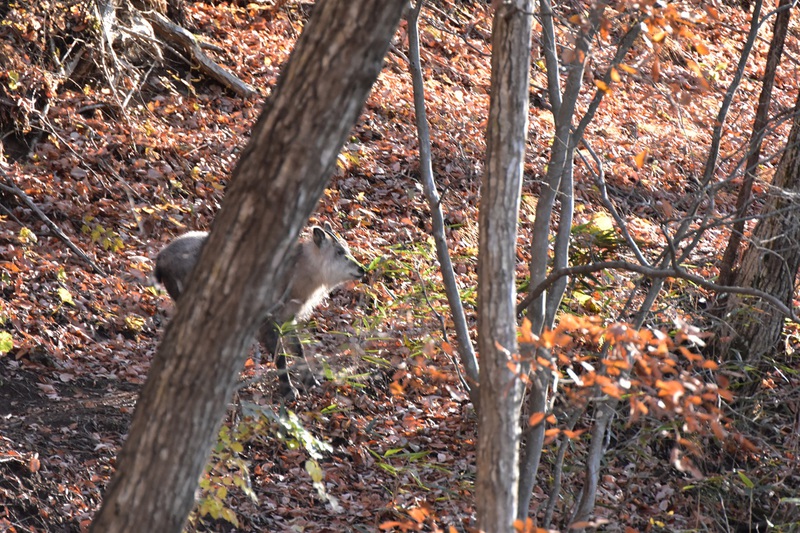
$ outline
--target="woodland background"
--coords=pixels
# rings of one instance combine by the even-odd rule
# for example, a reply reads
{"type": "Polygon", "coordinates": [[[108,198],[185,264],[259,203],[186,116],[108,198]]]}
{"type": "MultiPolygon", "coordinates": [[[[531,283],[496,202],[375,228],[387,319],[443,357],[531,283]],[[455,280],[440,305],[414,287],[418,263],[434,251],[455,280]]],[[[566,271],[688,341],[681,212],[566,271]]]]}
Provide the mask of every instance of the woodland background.
{"type": "MultiPolygon", "coordinates": [[[[202,52],[248,85],[225,83],[196,67],[200,54],[121,32],[109,48],[101,3],[71,1],[9,2],[0,7],[0,107],[2,186],[0,193],[0,322],[0,529],[12,531],[84,531],[97,510],[172,305],[149,278],[156,252],[172,238],[188,229],[208,229],[222,199],[230,173],[314,4],[293,1],[172,3],[158,8],[200,38],[202,52]],[[46,218],[92,262],[81,260],[46,218]]],[[[314,317],[309,346],[327,380],[291,406],[294,416],[280,410],[273,365],[250,360],[241,377],[248,382],[233,403],[188,527],[192,531],[344,531],[468,529],[474,527],[475,415],[441,326],[451,329],[422,187],[408,55],[408,27],[402,23],[367,105],[339,157],[337,169],[312,222],[330,221],[347,238],[355,255],[370,268],[369,283],[338,291],[314,317]]],[[[797,324],[786,322],[780,346],[755,363],[723,357],[704,369],[734,383],[733,396],[723,397],[719,427],[684,426],[685,413],[635,411],[622,404],[609,432],[592,525],[611,531],[660,530],[748,531],[771,524],[786,532],[798,527],[800,397],[798,393],[797,324]]],[[[679,216],[697,190],[721,97],[731,80],[753,11],[750,3],[682,2],[692,33],[639,39],[585,134],[603,161],[608,192],[628,222],[628,230],[642,249],[662,249],[666,227],[679,216]]],[[[434,170],[446,219],[448,241],[470,327],[475,328],[478,213],[489,100],[492,6],[476,1],[438,0],[423,7],[420,34],[434,170]]],[[[561,486],[552,527],[565,528],[580,487],[592,412],[550,424],[566,431],[548,435],[529,513],[541,522],[555,481],[561,486]]],[[[716,295],[686,280],[668,279],[645,325],[689,346],[673,364],[686,367],[698,351],[710,359],[716,295]]],[[[527,288],[530,230],[552,143],[553,118],[547,107],[546,77],[535,22],[529,134],[518,249],[520,294],[527,288]]],[[[734,212],[741,160],[751,131],[770,36],[771,18],[760,34],[724,127],[717,172],[721,183],[713,209],[734,212]]],[[[587,160],[577,159],[571,265],[621,258],[624,243],[606,209],[587,160]]],[[[561,315],[592,318],[575,329],[631,321],[630,289],[649,282],[623,270],[608,270],[571,278],[561,315]]],[[[762,163],[757,174],[752,216],[758,213],[789,132],[800,81],[798,23],[794,15],[776,80],[762,163]]],[[[704,232],[689,261],[693,274],[714,280],[731,230],[722,224],[704,232]]],[[[557,334],[544,341],[563,348],[562,371],[568,383],[598,354],[592,335],[571,333],[569,342],[557,334]]],[[[556,4],[564,44],[588,7],[580,1],[556,4]]],[[[587,106],[602,72],[588,67],[579,106],[587,106]]],[[[124,27],[140,27],[136,7],[118,11],[124,27]]],[[[592,64],[603,65],[614,51],[599,39],[592,64]]]]}

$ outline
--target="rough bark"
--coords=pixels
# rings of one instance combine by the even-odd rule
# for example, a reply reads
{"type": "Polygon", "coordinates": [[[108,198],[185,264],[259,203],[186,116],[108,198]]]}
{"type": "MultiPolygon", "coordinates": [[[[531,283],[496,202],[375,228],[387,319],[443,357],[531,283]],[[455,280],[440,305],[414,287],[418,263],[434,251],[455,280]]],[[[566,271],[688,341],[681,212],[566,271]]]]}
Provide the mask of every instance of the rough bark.
{"type": "MultiPolygon", "coordinates": [[[[794,111],[793,124],[787,143],[786,149],[776,170],[768,200],[762,211],[762,217],[754,229],[749,246],[743,256],[741,267],[736,277],[736,285],[757,289],[774,295],[791,308],[800,258],[800,179],[800,94],[794,111]]],[[[727,326],[731,331],[727,344],[727,358],[738,352],[744,360],[755,363],[763,356],[778,349],[785,316],[768,303],[760,299],[747,299],[737,295],[730,297],[726,312],[727,326]]]]}
{"type": "Polygon", "coordinates": [[[480,404],[476,491],[479,528],[488,532],[510,532],[517,513],[517,490],[520,429],[518,417],[523,383],[513,369],[517,352],[515,299],[516,246],[517,224],[528,122],[528,93],[533,0],[507,0],[498,4],[493,22],[491,98],[487,139],[487,163],[482,185],[480,212],[480,242],[478,271],[480,380],[480,404]]]}
{"type": "Polygon", "coordinates": [[[752,201],[752,189],[761,152],[761,145],[769,120],[769,110],[776,72],[782,55],[791,15],[791,0],[780,0],[779,5],[780,10],[776,17],[764,72],[763,81],[750,140],[744,179],[737,197],[735,219],[728,244],[724,253],[720,267],[719,284],[724,285],[730,285],[734,276],[734,267],[743,235],[746,215],[752,201]]]}
{"type": "Polygon", "coordinates": [[[381,65],[381,61],[401,15],[405,0],[330,0],[318,2],[274,94],[267,105],[236,168],[227,195],[181,305],[157,353],[137,408],[128,438],[118,458],[118,467],[91,529],[95,532],[179,532],[192,505],[196,485],[260,318],[279,296],[271,287],[279,277],[283,259],[319,199],[340,148],[358,114],[381,65]]]}

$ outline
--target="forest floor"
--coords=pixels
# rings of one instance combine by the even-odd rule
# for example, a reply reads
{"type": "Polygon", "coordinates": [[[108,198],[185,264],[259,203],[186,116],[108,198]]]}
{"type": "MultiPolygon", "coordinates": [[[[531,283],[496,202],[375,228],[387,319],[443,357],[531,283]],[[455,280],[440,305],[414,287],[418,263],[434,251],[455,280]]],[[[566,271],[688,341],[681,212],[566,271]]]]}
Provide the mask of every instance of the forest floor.
{"type": "MultiPolygon", "coordinates": [[[[0,531],[85,532],[111,476],[143,383],[174,304],[149,278],[156,253],[177,234],[210,227],[233,168],[311,10],[309,3],[187,3],[182,24],[219,49],[206,52],[258,91],[258,97],[239,98],[190,68],[171,50],[153,70],[152,50],[131,45],[114,89],[108,82],[108,57],[85,34],[93,16],[85,3],[69,0],[58,4],[11,2],[0,26],[2,152],[0,162],[4,183],[15,185],[104,271],[100,273],[74,255],[21,196],[6,188],[0,193],[0,329],[9,332],[14,345],[0,351],[0,531]],[[69,79],[58,78],[47,58],[54,45],[66,66],[82,52],[69,79]]],[[[474,496],[476,416],[446,348],[437,313],[448,315],[418,171],[418,152],[404,23],[366,106],[340,156],[336,170],[311,223],[329,222],[348,240],[355,256],[371,269],[366,283],[337,290],[308,325],[308,349],[324,382],[288,406],[295,419],[280,407],[274,365],[254,352],[242,374],[243,387],[230,405],[226,426],[246,432],[246,413],[263,413],[258,430],[242,436],[242,447],[220,447],[188,527],[189,531],[471,531],[475,526],[474,496]],[[325,481],[315,487],[310,459],[323,441],[317,460],[325,481]]],[[[604,531],[737,531],[765,520],[788,524],[798,504],[780,500],[800,488],[798,358],[787,353],[783,368],[763,378],[749,394],[759,403],[759,418],[741,430],[762,450],[732,449],[708,436],[698,437],[700,480],[674,468],[671,425],[651,418],[626,426],[627,412],[620,412],[601,476],[595,516],[604,531]]],[[[734,67],[750,16],[739,8],[695,3],[695,37],[711,48],[701,62],[712,88],[694,92],[677,106],[669,84],[691,85],[690,51],[678,45],[655,53],[642,44],[631,55],[640,74],[627,76],[605,101],[586,134],[605,161],[610,193],[625,213],[639,243],[663,246],[658,219],[681,210],[702,169],[715,115],[734,67]],[[655,82],[649,70],[658,54],[661,80],[655,82]],[[647,165],[636,164],[646,150],[647,165]]],[[[449,228],[447,235],[473,334],[475,326],[479,202],[490,86],[491,12],[487,2],[438,0],[422,12],[421,35],[435,170],[449,228]]],[[[546,79],[536,52],[531,93],[530,135],[520,220],[519,280],[527,279],[528,237],[552,136],[552,116],[544,107],[546,79]]],[[[564,310],[613,322],[630,319],[623,305],[635,277],[615,272],[572,282],[564,310]]],[[[734,168],[749,131],[760,86],[758,69],[769,43],[763,38],[732,108],[718,170],[724,176],[734,168]]],[[[577,166],[575,257],[614,257],[618,244],[595,239],[603,210],[589,170],[577,166]]],[[[649,326],[669,330],[676,320],[707,326],[702,310],[707,295],[687,283],[668,283],[649,326]]],[[[582,461],[588,441],[578,439],[570,446],[555,523],[565,528],[582,482],[582,461]]],[[[710,230],[692,260],[699,275],[713,278],[727,232],[710,230]]],[[[551,489],[556,443],[545,450],[530,515],[541,517],[551,489]]],[[[775,110],[790,109],[798,89],[797,65],[787,60],[776,87],[775,110]]],[[[786,121],[769,132],[765,153],[780,151],[788,130],[786,121]]],[[[734,191],[720,195],[717,210],[733,209],[734,191]]],[[[800,58],[796,23],[786,51],[800,58]]],[[[787,347],[798,337],[797,327],[788,326],[787,347]]],[[[761,175],[755,192],[763,192],[769,171],[761,175]]],[[[595,62],[602,64],[614,51],[603,49],[595,62]]],[[[594,88],[581,97],[584,110],[594,88]]]]}

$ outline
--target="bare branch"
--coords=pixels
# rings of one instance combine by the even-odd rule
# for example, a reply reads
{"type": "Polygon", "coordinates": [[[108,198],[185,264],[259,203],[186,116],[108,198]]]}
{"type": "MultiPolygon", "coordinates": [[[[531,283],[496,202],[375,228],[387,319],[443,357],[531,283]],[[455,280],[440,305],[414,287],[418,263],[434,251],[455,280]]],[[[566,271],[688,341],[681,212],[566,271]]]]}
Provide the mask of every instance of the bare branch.
{"type": "Polygon", "coordinates": [[[52,232],[68,246],[70,250],[74,253],[82,260],[92,267],[95,272],[106,277],[105,271],[90,258],[79,248],[74,244],[66,234],[38,207],[28,195],[17,186],[9,181],[7,177],[3,171],[3,176],[7,184],[0,183],[0,189],[12,193],[22,200],[48,227],[52,232]]]}
{"type": "Polygon", "coordinates": [[[610,269],[624,270],[638,273],[650,278],[662,280],[668,278],[684,279],[704,288],[718,293],[741,294],[760,298],[768,302],[790,319],[797,322],[797,318],[793,311],[777,298],[767,293],[752,288],[722,285],[711,282],[699,276],[687,272],[680,268],[656,268],[620,260],[615,261],[608,261],[562,268],[550,273],[545,280],[540,283],[530,291],[524,300],[517,305],[517,313],[521,314],[531,302],[545,291],[558,279],[565,276],[583,275],[610,269]]]}
{"type": "Polygon", "coordinates": [[[155,11],[149,11],[146,16],[160,34],[179,44],[190,53],[192,57],[200,66],[203,71],[240,96],[246,97],[258,94],[255,88],[241,80],[230,72],[211,60],[202,50],[202,46],[191,33],[182,27],[175,24],[166,17],[155,11]]]}

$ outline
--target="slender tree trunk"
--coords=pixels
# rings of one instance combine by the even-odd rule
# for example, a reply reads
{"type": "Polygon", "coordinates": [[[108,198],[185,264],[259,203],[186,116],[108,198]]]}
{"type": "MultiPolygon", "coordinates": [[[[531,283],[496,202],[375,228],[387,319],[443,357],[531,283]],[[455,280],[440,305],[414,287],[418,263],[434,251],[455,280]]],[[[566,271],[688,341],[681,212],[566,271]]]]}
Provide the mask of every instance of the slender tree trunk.
{"type": "Polygon", "coordinates": [[[487,139],[487,168],[483,179],[480,212],[480,243],[478,273],[479,304],[480,402],[476,492],[479,528],[491,533],[511,532],[517,512],[518,459],[520,434],[519,417],[522,389],[522,382],[513,368],[519,367],[516,337],[515,289],[517,224],[528,123],[528,96],[533,0],[506,0],[497,4],[493,22],[491,98],[487,139]]]}
{"type": "Polygon", "coordinates": [[[179,532],[192,506],[194,493],[216,432],[259,320],[279,296],[273,292],[274,281],[280,277],[283,259],[319,199],[340,148],[352,126],[381,67],[383,57],[401,15],[405,0],[329,0],[318,2],[310,19],[233,175],[233,179],[198,266],[156,356],[137,408],[128,438],[118,458],[118,466],[92,527],[92,532],[179,532]]]}
{"type": "Polygon", "coordinates": [[[744,178],[737,197],[735,219],[732,229],[731,236],[722,259],[718,284],[723,285],[730,285],[734,277],[734,267],[743,235],[746,215],[752,200],[752,189],[761,152],[761,145],[769,119],[769,110],[776,71],[781,59],[789,24],[791,13],[790,4],[792,0],[780,0],[779,5],[780,10],[776,17],[772,38],[767,56],[762,88],[759,98],[749,146],[744,178]]]}
{"type": "MultiPolygon", "coordinates": [[[[768,200],[762,212],[763,216],[754,229],[749,246],[743,256],[741,267],[736,278],[736,286],[755,288],[773,295],[791,307],[800,259],[800,183],[800,93],[794,112],[793,125],[787,142],[787,146],[775,173],[768,200]]],[[[724,343],[723,353],[740,352],[744,360],[755,363],[763,356],[777,350],[784,323],[784,315],[762,300],[748,299],[739,295],[732,295],[729,299],[726,313],[727,325],[732,332],[724,343]]]]}
{"type": "Polygon", "coordinates": [[[478,383],[479,379],[478,363],[473,345],[470,337],[463,305],[460,296],[446,240],[444,217],[432,167],[431,143],[425,105],[425,95],[421,64],[418,21],[425,0],[416,0],[416,3],[408,15],[409,59],[413,85],[415,113],[420,154],[420,169],[425,195],[431,212],[432,230],[441,272],[458,342],[458,351],[467,376],[465,384],[474,406],[479,407],[478,383]]]}
{"type": "MultiPolygon", "coordinates": [[[[574,204],[572,173],[574,150],[583,130],[576,137],[571,133],[572,123],[592,40],[600,26],[607,5],[604,1],[594,5],[589,17],[590,23],[576,44],[575,60],[565,66],[569,72],[563,95],[559,89],[559,64],[553,24],[552,6],[550,0],[541,0],[540,11],[543,29],[542,33],[548,76],[548,91],[555,121],[555,134],[546,178],[538,198],[531,242],[530,289],[544,281],[547,271],[550,223],[557,192],[562,191],[562,215],[556,240],[553,269],[567,265],[574,204]]],[[[527,517],[542,451],[546,426],[542,423],[526,432],[525,444],[521,454],[521,466],[518,490],[519,500],[518,516],[521,520],[527,517]]],[[[551,294],[544,293],[527,307],[527,318],[532,322],[532,331],[538,334],[545,328],[552,328],[567,282],[566,276],[555,284],[551,294]]],[[[528,414],[546,411],[551,371],[537,364],[531,375],[531,386],[527,398],[528,414]]],[[[545,349],[535,352],[542,357],[550,357],[545,349]]]]}

